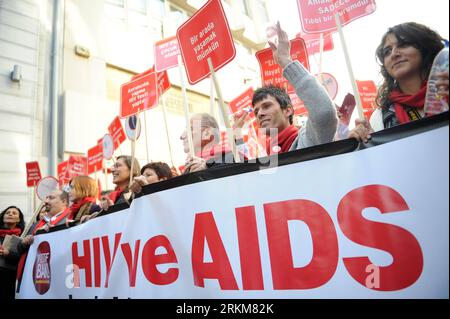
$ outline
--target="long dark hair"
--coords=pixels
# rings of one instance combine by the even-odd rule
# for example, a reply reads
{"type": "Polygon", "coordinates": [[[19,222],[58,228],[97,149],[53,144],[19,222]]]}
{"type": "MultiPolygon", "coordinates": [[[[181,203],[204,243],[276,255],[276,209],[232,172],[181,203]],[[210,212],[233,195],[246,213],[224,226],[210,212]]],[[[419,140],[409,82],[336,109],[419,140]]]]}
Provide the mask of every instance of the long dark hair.
{"type": "Polygon", "coordinates": [[[408,22],[389,28],[387,32],[383,35],[382,40],[376,51],[377,60],[381,68],[380,72],[384,79],[384,81],[378,91],[376,102],[379,107],[388,108],[391,103],[389,99],[390,94],[396,87],[395,79],[392,78],[387,71],[384,65],[384,47],[387,36],[391,34],[397,38],[399,45],[410,45],[420,51],[422,58],[422,65],[421,67],[422,81],[428,78],[435,57],[444,46],[442,42],[443,38],[438,33],[424,25],[413,22],[408,22]]]}
{"type": "Polygon", "coordinates": [[[0,229],[5,229],[4,223],[3,218],[4,220],[4,216],[9,209],[13,208],[18,210],[19,212],[20,219],[18,225],[17,223],[16,227],[20,228],[23,233],[25,227],[25,223],[24,216],[22,212],[18,207],[14,206],[9,206],[0,213],[0,229]]]}

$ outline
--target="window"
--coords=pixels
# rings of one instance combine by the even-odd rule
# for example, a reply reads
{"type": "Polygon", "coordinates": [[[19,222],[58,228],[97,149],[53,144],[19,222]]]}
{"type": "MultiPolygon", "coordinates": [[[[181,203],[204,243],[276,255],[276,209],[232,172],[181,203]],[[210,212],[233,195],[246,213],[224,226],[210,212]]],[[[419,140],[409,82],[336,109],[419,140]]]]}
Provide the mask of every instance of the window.
{"type": "Polygon", "coordinates": [[[120,7],[124,8],[124,1],[126,0],[105,0],[106,4],[107,4],[120,7]]]}
{"type": "Polygon", "coordinates": [[[247,0],[238,0],[239,5],[241,10],[245,15],[250,16],[250,13],[249,8],[247,2],[247,0]]]}
{"type": "Polygon", "coordinates": [[[259,15],[264,23],[269,21],[268,13],[267,10],[266,6],[264,2],[260,0],[257,0],[256,5],[257,14],[259,15]]]}
{"type": "Polygon", "coordinates": [[[128,8],[129,10],[146,15],[147,13],[147,1],[145,0],[128,0],[127,2],[128,8]]]}
{"type": "Polygon", "coordinates": [[[162,18],[164,17],[165,13],[165,1],[163,0],[150,0],[150,13],[155,16],[162,18]]]}

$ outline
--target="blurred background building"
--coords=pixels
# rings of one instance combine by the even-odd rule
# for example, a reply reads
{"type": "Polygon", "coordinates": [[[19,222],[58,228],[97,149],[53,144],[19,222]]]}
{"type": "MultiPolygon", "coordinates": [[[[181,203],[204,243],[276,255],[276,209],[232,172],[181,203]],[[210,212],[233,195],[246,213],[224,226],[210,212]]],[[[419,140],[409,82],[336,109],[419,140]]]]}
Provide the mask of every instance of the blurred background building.
{"type": "MultiPolygon", "coordinates": [[[[0,164],[0,209],[16,204],[30,216],[33,210],[32,203],[33,190],[26,187],[25,162],[39,161],[43,176],[51,175],[56,176],[56,165],[65,160],[72,154],[83,154],[108,132],[107,127],[119,112],[120,100],[120,86],[132,77],[153,67],[153,42],[175,35],[178,27],[206,2],[205,0],[0,0],[0,164]],[[11,77],[15,65],[21,76],[11,77]]],[[[224,0],[223,3],[234,39],[237,52],[235,60],[218,72],[225,101],[230,101],[251,86],[260,86],[259,67],[253,54],[265,46],[265,28],[270,19],[265,0],[224,0]]],[[[185,124],[178,69],[171,69],[168,74],[173,87],[164,95],[168,114],[169,137],[172,147],[172,158],[176,166],[183,164],[185,157],[179,137],[184,129],[185,124]]],[[[146,112],[149,156],[150,160],[171,163],[171,159],[164,124],[161,106],[146,112]]],[[[210,99],[211,85],[209,80],[205,80],[197,85],[188,87],[189,106],[190,112],[210,112],[210,99]]],[[[137,145],[137,156],[142,165],[147,162],[145,138],[142,133],[137,145]]],[[[126,141],[115,155],[130,154],[130,144],[126,141]]],[[[103,188],[112,188],[111,178],[107,181],[102,177],[103,188]]],[[[213,112],[219,117],[217,106],[213,112]]]]}

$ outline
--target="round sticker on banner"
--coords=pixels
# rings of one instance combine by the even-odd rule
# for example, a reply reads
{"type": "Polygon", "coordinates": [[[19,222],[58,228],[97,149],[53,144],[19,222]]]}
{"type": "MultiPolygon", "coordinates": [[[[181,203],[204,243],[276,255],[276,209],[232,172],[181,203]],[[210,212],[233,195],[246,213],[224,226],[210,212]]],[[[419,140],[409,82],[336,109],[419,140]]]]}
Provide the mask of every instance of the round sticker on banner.
{"type": "Polygon", "coordinates": [[[128,138],[128,139],[132,140],[136,140],[139,138],[141,130],[141,124],[139,118],[135,115],[133,115],[125,119],[125,131],[128,138]]]}
{"type": "Polygon", "coordinates": [[[333,100],[336,98],[338,91],[338,83],[334,76],[328,73],[322,73],[320,76],[319,74],[315,76],[322,85],[324,86],[328,93],[331,99],[333,100]]]}
{"type": "Polygon", "coordinates": [[[36,194],[38,198],[42,201],[44,201],[47,196],[54,191],[58,189],[58,180],[52,176],[48,176],[43,178],[38,182],[36,189],[36,194]]]}
{"type": "Polygon", "coordinates": [[[114,142],[112,137],[110,134],[106,134],[103,138],[102,140],[103,152],[103,156],[106,160],[110,160],[113,156],[114,150],[114,142]]]}

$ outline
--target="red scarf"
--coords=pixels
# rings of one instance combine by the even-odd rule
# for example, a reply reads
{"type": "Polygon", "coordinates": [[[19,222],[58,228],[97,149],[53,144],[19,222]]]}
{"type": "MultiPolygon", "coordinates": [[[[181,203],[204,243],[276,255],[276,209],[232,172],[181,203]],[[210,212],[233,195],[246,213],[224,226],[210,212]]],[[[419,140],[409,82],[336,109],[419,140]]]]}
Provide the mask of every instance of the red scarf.
{"type": "Polygon", "coordinates": [[[93,197],[86,197],[74,203],[73,203],[70,207],[71,212],[68,218],[68,219],[73,220],[76,216],[78,212],[82,206],[88,203],[95,203],[96,201],[97,200],[93,197]]]}
{"type": "Polygon", "coordinates": [[[202,158],[206,161],[219,155],[224,154],[231,152],[231,150],[228,145],[228,141],[221,141],[221,142],[208,150],[197,153],[196,156],[202,158]]]}
{"type": "Polygon", "coordinates": [[[293,143],[297,137],[299,129],[293,125],[291,125],[278,134],[276,138],[272,140],[268,139],[267,148],[267,154],[271,154],[269,155],[284,153],[289,151],[293,143]]]}
{"type": "Polygon", "coordinates": [[[5,237],[7,235],[11,235],[20,236],[20,235],[22,231],[20,228],[15,228],[11,229],[0,229],[0,237],[5,237]]]}
{"type": "Polygon", "coordinates": [[[410,118],[405,110],[405,107],[410,107],[420,109],[424,109],[425,100],[427,89],[427,80],[422,85],[421,89],[417,94],[413,95],[408,95],[403,93],[398,89],[396,89],[389,94],[389,99],[394,105],[396,116],[400,124],[411,122],[410,118]]]}
{"type": "Polygon", "coordinates": [[[111,192],[108,196],[113,202],[114,203],[115,203],[124,191],[125,190],[119,187],[118,187],[114,190],[116,191],[111,192]]]}

